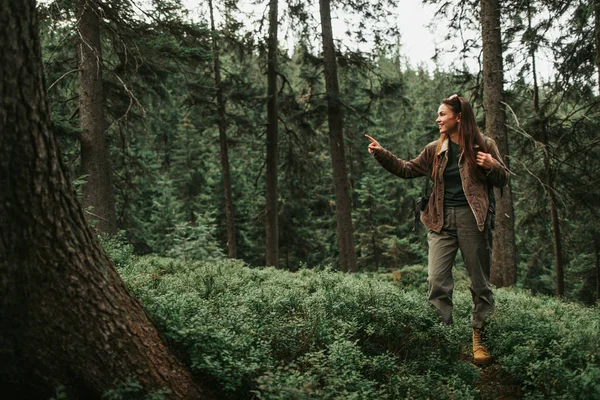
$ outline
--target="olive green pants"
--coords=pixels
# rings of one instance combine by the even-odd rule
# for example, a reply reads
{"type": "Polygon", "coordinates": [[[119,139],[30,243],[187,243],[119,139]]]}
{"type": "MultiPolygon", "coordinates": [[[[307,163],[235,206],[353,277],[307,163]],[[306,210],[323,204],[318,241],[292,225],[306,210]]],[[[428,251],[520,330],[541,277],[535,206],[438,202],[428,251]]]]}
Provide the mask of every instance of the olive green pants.
{"type": "Polygon", "coordinates": [[[470,280],[470,289],[472,297],[472,324],[474,328],[482,328],[486,314],[494,310],[494,299],[489,283],[491,256],[491,233],[486,226],[485,233],[478,230],[475,218],[469,206],[462,207],[445,207],[443,227],[440,233],[429,231],[428,236],[429,252],[428,271],[429,301],[437,308],[441,321],[445,324],[451,324],[453,305],[452,298],[454,286],[452,270],[458,249],[460,249],[470,280]]]}

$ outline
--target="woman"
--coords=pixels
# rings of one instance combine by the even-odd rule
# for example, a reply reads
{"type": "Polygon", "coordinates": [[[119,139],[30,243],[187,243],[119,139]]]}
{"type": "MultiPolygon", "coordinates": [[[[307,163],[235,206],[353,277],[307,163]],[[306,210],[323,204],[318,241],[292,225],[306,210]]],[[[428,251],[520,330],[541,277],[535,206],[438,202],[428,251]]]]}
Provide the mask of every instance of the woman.
{"type": "Polygon", "coordinates": [[[437,122],[440,133],[439,139],[427,145],[420,155],[410,161],[401,160],[385,149],[372,137],[365,135],[370,141],[368,150],[385,169],[403,178],[412,178],[428,175],[433,181],[433,189],[427,205],[421,216],[421,221],[428,229],[428,270],[429,300],[436,308],[444,325],[452,323],[452,302],[453,286],[452,268],[458,248],[460,250],[471,282],[470,289],[473,301],[472,314],[474,363],[487,364],[492,360],[480,337],[486,314],[494,310],[494,299],[489,283],[491,257],[489,207],[491,186],[502,187],[508,183],[509,173],[502,161],[494,141],[479,133],[471,105],[465,98],[454,95],[442,100],[438,110],[437,122]]]}

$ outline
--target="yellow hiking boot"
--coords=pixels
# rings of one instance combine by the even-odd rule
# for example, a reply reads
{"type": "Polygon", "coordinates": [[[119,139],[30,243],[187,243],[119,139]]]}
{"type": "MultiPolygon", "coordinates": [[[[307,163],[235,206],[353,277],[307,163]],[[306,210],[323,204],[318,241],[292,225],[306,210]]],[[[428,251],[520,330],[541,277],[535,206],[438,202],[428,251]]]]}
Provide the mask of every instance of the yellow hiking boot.
{"type": "Polygon", "coordinates": [[[489,353],[487,349],[483,344],[481,337],[481,330],[474,328],[473,331],[473,356],[474,364],[480,365],[484,365],[488,364],[492,362],[492,358],[489,353]]]}

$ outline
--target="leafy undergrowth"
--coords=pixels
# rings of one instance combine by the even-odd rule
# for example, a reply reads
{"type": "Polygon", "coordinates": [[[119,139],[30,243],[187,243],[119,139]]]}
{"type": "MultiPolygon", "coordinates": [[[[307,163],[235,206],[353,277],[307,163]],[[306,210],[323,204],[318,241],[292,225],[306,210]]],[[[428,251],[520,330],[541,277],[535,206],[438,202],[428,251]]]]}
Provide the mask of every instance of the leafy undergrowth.
{"type": "Polygon", "coordinates": [[[473,366],[467,353],[470,343],[470,296],[464,284],[455,291],[455,325],[450,327],[440,325],[422,290],[406,290],[389,277],[373,274],[349,275],[325,269],[302,269],[295,273],[267,268],[255,269],[245,267],[239,261],[191,262],[149,256],[120,263],[119,270],[123,278],[152,316],[156,324],[197,376],[202,378],[223,399],[463,399],[555,398],[584,399],[600,398],[598,324],[600,320],[597,308],[586,308],[513,290],[497,290],[497,311],[491,319],[486,332],[487,340],[498,363],[484,369],[473,366]]]}

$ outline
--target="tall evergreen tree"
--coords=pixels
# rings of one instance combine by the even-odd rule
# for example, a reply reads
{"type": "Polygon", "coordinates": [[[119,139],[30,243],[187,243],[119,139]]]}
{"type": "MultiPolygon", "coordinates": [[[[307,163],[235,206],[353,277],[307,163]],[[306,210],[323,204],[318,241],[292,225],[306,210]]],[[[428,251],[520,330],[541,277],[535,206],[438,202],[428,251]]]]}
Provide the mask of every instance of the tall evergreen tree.
{"type": "Polygon", "coordinates": [[[45,96],[34,0],[18,1],[0,0],[0,45],[4,50],[0,55],[0,150],[0,177],[6,177],[6,184],[0,194],[0,219],[4,223],[0,232],[0,363],[3,367],[0,373],[0,381],[4,396],[24,398],[48,398],[59,384],[65,385],[72,398],[99,398],[109,389],[128,376],[137,377],[146,389],[170,388],[173,398],[190,399],[203,397],[202,392],[182,365],[171,354],[141,306],[132,296],[86,223],[83,211],[76,198],[66,169],[60,157],[45,96]]]}
{"type": "Polygon", "coordinates": [[[266,206],[265,210],[266,216],[266,265],[279,267],[279,239],[278,216],[278,98],[277,80],[278,68],[277,62],[278,42],[278,0],[269,0],[269,22],[267,66],[267,123],[266,146],[266,206]]]}
{"type": "Polygon", "coordinates": [[[508,101],[515,118],[509,123],[516,146],[511,157],[517,178],[512,188],[529,196],[515,195],[518,230],[525,233],[518,235],[521,261],[525,268],[521,272],[523,285],[537,291],[567,296],[592,303],[595,299],[596,271],[592,261],[595,257],[593,251],[594,221],[599,220],[594,208],[594,185],[589,185],[594,173],[589,160],[595,152],[597,97],[593,94],[597,72],[594,47],[589,44],[594,34],[594,6],[592,2],[566,2],[558,0],[546,2],[529,1],[506,2],[506,40],[520,51],[508,52],[509,66],[516,71],[517,80],[513,86],[508,101]],[[539,61],[541,52],[551,52],[555,61],[553,75],[549,80],[540,74],[539,61]],[[538,195],[529,195],[536,190],[538,195]],[[576,232],[587,232],[583,236],[576,232]]]}
{"type": "Polygon", "coordinates": [[[223,91],[221,79],[221,65],[218,34],[215,26],[213,0],[209,0],[210,18],[212,42],[213,60],[213,69],[216,92],[218,129],[219,131],[220,157],[223,180],[227,234],[227,240],[228,256],[234,259],[237,255],[234,215],[234,205],[232,195],[230,166],[229,161],[227,137],[227,121],[225,111],[225,99],[223,95],[223,91]]]}
{"type": "MultiPolygon", "coordinates": [[[[500,17],[501,13],[501,6],[499,0],[481,0],[481,17],[483,60],[483,81],[485,120],[485,132],[497,142],[498,148],[507,166],[510,165],[508,157],[509,152],[504,101],[504,90],[501,27],[500,17]]],[[[502,191],[496,189],[496,230],[494,234],[494,246],[491,273],[491,282],[499,287],[515,285],[516,280],[516,251],[514,225],[514,214],[511,185],[509,185],[502,191]]]]}
{"type": "MultiPolygon", "coordinates": [[[[597,78],[598,92],[600,93],[600,0],[591,0],[593,5],[594,23],[595,51],[595,60],[597,72],[597,78]]],[[[595,260],[596,290],[596,300],[600,300],[600,233],[596,231],[593,240],[594,246],[595,260]]]]}
{"type": "Polygon", "coordinates": [[[594,31],[595,53],[595,61],[597,72],[597,80],[598,90],[600,91],[600,0],[589,0],[593,6],[594,24],[594,31]]]}
{"type": "MultiPolygon", "coordinates": [[[[529,51],[531,62],[531,69],[533,80],[533,109],[537,123],[537,139],[541,145],[543,150],[543,175],[544,187],[548,200],[548,204],[550,211],[555,270],[555,294],[558,296],[564,296],[565,292],[564,267],[562,251],[562,242],[557,200],[556,189],[553,181],[556,174],[552,171],[548,127],[546,123],[547,119],[540,107],[540,92],[538,84],[536,55],[537,41],[529,41],[529,51]]],[[[527,7],[527,14],[528,30],[531,35],[533,31],[532,22],[532,6],[528,2],[527,7]]]]}
{"type": "Polygon", "coordinates": [[[352,206],[349,191],[348,177],[344,149],[344,144],[342,111],[337,71],[337,63],[331,21],[330,0],[320,0],[319,5],[320,9],[324,72],[326,84],[329,136],[335,197],[338,244],[341,270],[348,272],[357,272],[356,256],[354,246],[353,230],[351,212],[352,206]]]}
{"type": "Polygon", "coordinates": [[[115,200],[112,183],[112,174],[108,146],[106,142],[105,133],[107,126],[105,115],[105,100],[102,79],[102,49],[100,35],[100,8],[95,0],[77,0],[77,28],[80,39],[78,45],[79,75],[79,112],[81,124],[83,131],[81,135],[81,173],[86,176],[87,184],[83,186],[83,203],[85,207],[93,209],[88,211],[90,220],[97,220],[97,229],[102,232],[116,233],[117,229],[115,205],[115,200]]]}

